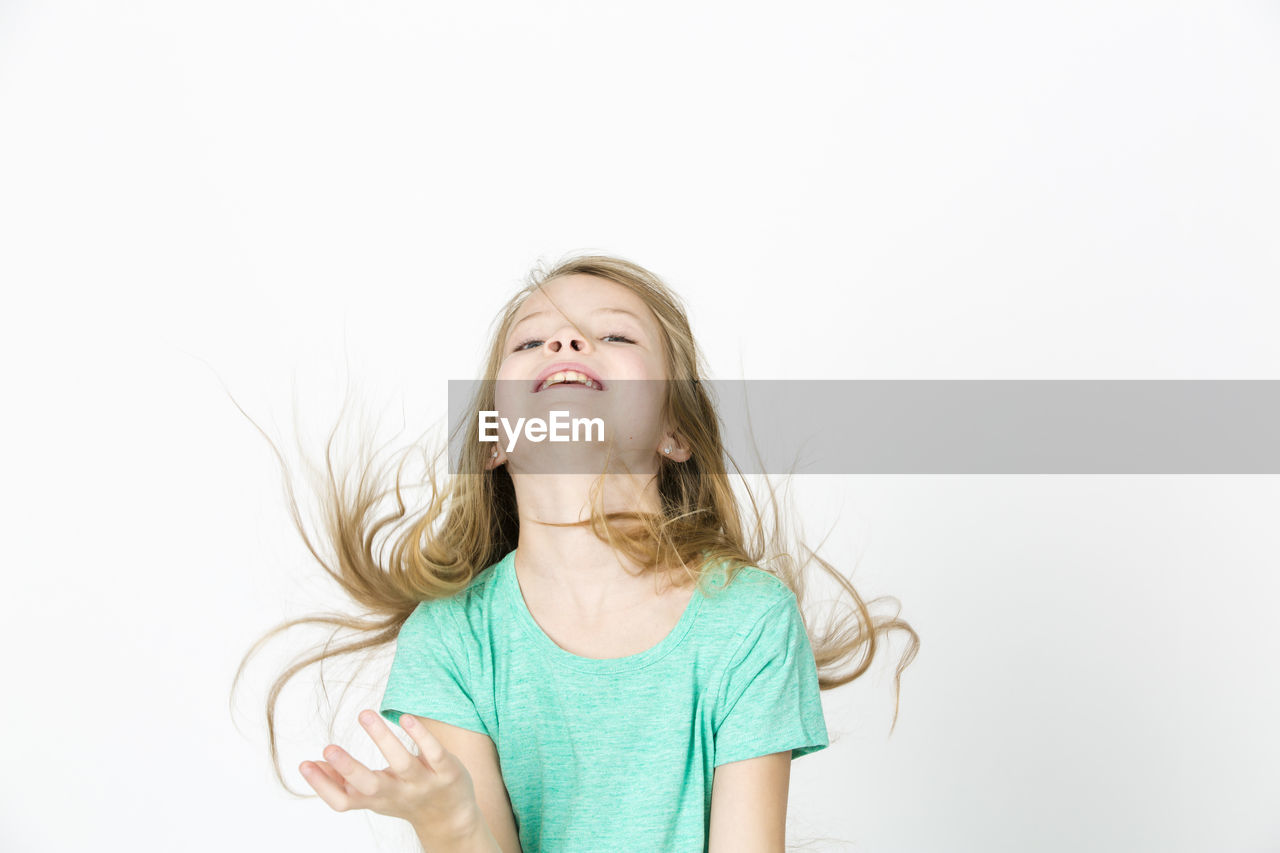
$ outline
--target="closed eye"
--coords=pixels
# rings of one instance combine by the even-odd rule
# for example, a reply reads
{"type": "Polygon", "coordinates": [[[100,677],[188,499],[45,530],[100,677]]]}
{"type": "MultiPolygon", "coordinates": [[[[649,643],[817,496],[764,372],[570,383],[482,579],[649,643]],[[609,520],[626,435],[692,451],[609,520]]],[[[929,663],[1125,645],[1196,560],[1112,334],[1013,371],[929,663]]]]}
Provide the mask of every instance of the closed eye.
{"type": "MultiPolygon", "coordinates": [[[[517,352],[523,350],[530,344],[544,342],[539,339],[534,338],[530,338],[515,346],[512,352],[517,352]]],[[[624,342],[634,344],[635,341],[621,334],[610,334],[605,336],[601,339],[606,340],[612,338],[617,338],[624,342]]]]}

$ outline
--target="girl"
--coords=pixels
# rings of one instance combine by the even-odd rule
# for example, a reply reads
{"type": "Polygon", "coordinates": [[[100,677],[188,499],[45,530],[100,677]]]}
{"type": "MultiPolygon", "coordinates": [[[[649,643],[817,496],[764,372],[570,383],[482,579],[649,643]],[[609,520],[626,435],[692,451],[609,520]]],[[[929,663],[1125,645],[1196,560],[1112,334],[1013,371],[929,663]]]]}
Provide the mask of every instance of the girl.
{"type": "Polygon", "coordinates": [[[278,777],[272,706],[284,682],[301,668],[328,656],[396,642],[379,716],[367,709],[358,718],[389,765],[373,771],[334,744],[298,768],[312,788],[335,810],[366,809],[408,820],[426,851],[517,853],[600,851],[782,851],[790,761],[829,745],[819,691],[849,683],[869,668],[880,634],[901,627],[912,639],[895,673],[895,724],[901,673],[917,653],[918,638],[906,621],[874,619],[847,579],[819,558],[854,604],[854,620],[811,641],[802,610],[804,573],[781,555],[779,572],[768,571],[760,519],[749,542],[727,474],[715,410],[699,380],[701,359],[680,302],[654,274],[621,258],[586,256],[565,260],[515,295],[502,313],[467,425],[493,411],[510,421],[555,409],[602,419],[604,442],[483,441],[474,426],[465,438],[458,472],[442,496],[432,479],[432,501],[396,543],[386,567],[374,556],[371,533],[405,516],[404,505],[384,519],[366,518],[379,496],[364,479],[352,502],[334,495],[330,516],[337,570],[324,567],[360,603],[382,617],[363,622],[329,617],[289,622],[322,621],[371,633],[370,639],[320,653],[287,671],[271,690],[267,722],[278,777]],[[832,672],[865,646],[868,652],[852,672],[832,672]],[[418,750],[412,754],[384,720],[401,726],[418,750]]]}

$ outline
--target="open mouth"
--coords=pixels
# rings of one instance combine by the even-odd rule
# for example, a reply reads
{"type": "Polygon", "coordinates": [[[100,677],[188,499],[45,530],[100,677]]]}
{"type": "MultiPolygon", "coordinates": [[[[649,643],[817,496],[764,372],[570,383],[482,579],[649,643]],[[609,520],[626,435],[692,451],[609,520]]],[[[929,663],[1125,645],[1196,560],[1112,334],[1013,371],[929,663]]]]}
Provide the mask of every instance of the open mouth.
{"type": "Polygon", "coordinates": [[[554,387],[567,386],[595,390],[603,390],[603,386],[593,378],[579,371],[567,370],[556,372],[544,378],[535,388],[535,393],[554,387]]]}
{"type": "Polygon", "coordinates": [[[578,387],[598,391],[605,390],[605,383],[584,364],[573,362],[556,362],[543,370],[533,384],[532,391],[536,393],[551,387],[578,387]]]}

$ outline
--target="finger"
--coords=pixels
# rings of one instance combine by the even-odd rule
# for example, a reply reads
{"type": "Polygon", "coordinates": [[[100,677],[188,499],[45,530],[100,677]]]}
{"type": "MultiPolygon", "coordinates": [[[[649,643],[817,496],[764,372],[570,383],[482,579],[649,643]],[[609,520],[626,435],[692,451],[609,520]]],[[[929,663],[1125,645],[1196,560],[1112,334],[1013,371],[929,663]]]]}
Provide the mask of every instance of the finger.
{"type": "Polygon", "coordinates": [[[336,811],[343,812],[356,807],[353,796],[345,790],[345,786],[338,783],[314,762],[305,762],[299,767],[305,779],[323,800],[336,811]]]}
{"type": "Polygon", "coordinates": [[[325,761],[311,762],[328,776],[335,784],[339,788],[344,790],[349,795],[353,795],[358,793],[355,788],[349,787],[347,782],[338,771],[325,761]]]}
{"type": "Polygon", "coordinates": [[[364,728],[388,762],[390,768],[397,776],[405,777],[411,774],[414,770],[422,767],[422,762],[415,756],[411,754],[382,718],[371,710],[364,710],[359,715],[359,719],[364,728]]]}
{"type": "Polygon", "coordinates": [[[406,713],[401,715],[400,722],[402,726],[418,746],[422,757],[426,760],[430,767],[437,772],[441,771],[449,755],[443,746],[428,730],[425,724],[412,715],[406,713]]]}
{"type": "Polygon", "coordinates": [[[370,798],[378,792],[378,779],[372,771],[344,750],[335,745],[330,745],[324,752],[325,756],[333,767],[358,793],[370,798]]]}

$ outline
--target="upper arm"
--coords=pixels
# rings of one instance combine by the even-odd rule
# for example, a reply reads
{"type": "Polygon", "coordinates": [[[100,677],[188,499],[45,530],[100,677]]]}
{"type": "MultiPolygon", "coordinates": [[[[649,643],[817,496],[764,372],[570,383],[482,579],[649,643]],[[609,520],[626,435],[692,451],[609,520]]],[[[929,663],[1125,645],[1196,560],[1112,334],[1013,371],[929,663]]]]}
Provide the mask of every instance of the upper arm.
{"type": "Polygon", "coordinates": [[[781,853],[785,847],[787,801],[792,753],[788,750],[716,766],[713,780],[708,853],[781,853]]]}
{"type": "Polygon", "coordinates": [[[487,735],[431,719],[415,715],[444,748],[458,757],[472,778],[477,801],[487,826],[504,853],[522,853],[515,821],[508,793],[502,778],[497,750],[493,742],[487,735]]]}

